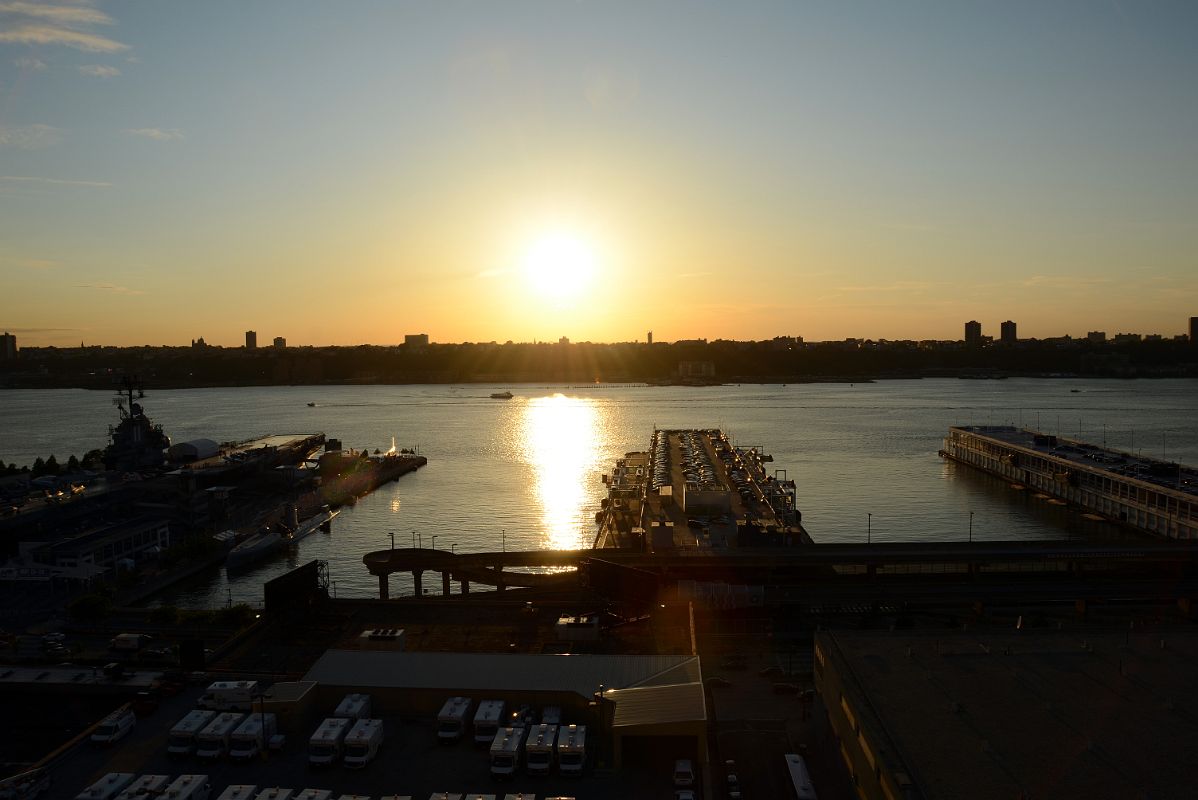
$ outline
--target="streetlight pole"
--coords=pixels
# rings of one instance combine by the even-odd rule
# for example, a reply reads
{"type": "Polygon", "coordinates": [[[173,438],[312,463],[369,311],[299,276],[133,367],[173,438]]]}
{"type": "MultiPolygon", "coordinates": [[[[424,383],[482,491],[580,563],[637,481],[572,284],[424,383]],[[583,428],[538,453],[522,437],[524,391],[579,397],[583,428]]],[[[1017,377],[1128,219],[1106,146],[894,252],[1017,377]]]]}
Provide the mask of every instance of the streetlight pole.
{"type": "Polygon", "coordinates": [[[395,548],[394,540],[395,536],[394,531],[389,532],[391,544],[391,549],[394,550],[395,548]]]}
{"type": "Polygon", "coordinates": [[[417,533],[417,538],[418,546],[423,550],[422,536],[421,534],[417,533]]]}
{"type": "Polygon", "coordinates": [[[412,548],[414,549],[416,546],[416,532],[412,530],[412,548]]]}
{"type": "Polygon", "coordinates": [[[502,551],[506,553],[505,530],[504,528],[501,532],[501,543],[502,551]]]}
{"type": "Polygon", "coordinates": [[[867,513],[867,544],[872,542],[872,513],[867,513]]]}
{"type": "Polygon", "coordinates": [[[972,542],[972,527],[974,512],[970,510],[969,515],[969,542],[972,542]]]}
{"type": "Polygon", "coordinates": [[[432,542],[431,546],[435,551],[436,547],[435,544],[437,536],[436,534],[432,535],[432,542]]]}
{"type": "Polygon", "coordinates": [[[452,554],[456,554],[456,543],[452,543],[451,546],[451,552],[452,554]]]}

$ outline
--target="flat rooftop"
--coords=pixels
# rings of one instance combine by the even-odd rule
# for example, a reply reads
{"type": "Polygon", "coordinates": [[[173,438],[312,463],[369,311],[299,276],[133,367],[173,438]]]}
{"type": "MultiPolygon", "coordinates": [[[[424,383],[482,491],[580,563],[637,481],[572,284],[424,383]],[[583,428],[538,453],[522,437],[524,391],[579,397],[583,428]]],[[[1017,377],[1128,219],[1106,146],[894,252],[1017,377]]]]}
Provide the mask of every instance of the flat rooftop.
{"type": "Polygon", "coordinates": [[[1112,449],[1089,443],[1011,426],[952,426],[957,430],[973,433],[1066,462],[1089,471],[1106,472],[1117,478],[1128,478],[1150,484],[1156,487],[1198,497],[1198,470],[1188,466],[1112,449]]]}
{"type": "Polygon", "coordinates": [[[855,683],[924,797],[1008,800],[1016,798],[1192,798],[1198,781],[1198,763],[1192,753],[1198,734],[1198,700],[1193,691],[1193,668],[1198,659],[1198,633],[1173,630],[1164,633],[1122,629],[1105,632],[935,632],[900,634],[884,632],[837,632],[826,634],[846,684],[855,683]]]}

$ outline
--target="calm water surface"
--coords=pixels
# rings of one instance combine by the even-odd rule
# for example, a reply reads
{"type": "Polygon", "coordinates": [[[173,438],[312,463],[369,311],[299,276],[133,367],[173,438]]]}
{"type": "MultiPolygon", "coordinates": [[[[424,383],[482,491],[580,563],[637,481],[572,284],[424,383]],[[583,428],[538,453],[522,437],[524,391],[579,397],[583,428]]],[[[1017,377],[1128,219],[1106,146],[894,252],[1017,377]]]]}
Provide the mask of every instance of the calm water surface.
{"type": "MultiPolygon", "coordinates": [[[[178,442],[203,436],[225,442],[274,433],[323,432],[350,447],[416,446],[429,460],[428,466],[380,489],[337,517],[332,535],[313,534],[293,552],[228,581],[222,568],[179,588],[165,600],[190,607],[261,601],[262,582],[312,558],[326,559],[338,596],[374,596],[377,586],[360,561],[369,550],[412,543],[464,550],[587,547],[595,535],[594,517],[604,493],[601,476],[623,452],[646,448],[654,427],[723,427],[740,445],[759,446],[775,456],[774,466],[796,481],[804,525],[817,541],[864,541],[869,514],[872,538],[881,541],[944,540],[966,537],[971,510],[975,539],[1027,539],[1114,536],[1114,530],[938,458],[937,453],[949,425],[1013,423],[1187,463],[1198,464],[1198,381],[963,380],[949,379],[847,384],[746,385],[703,388],[667,387],[459,386],[273,387],[151,391],[144,402],[148,413],[178,442]],[[510,388],[515,400],[489,400],[490,392],[510,388]]],[[[53,453],[60,459],[105,445],[107,428],[117,419],[108,394],[96,391],[1,391],[0,459],[24,464],[53,453]]],[[[411,592],[410,580],[393,575],[392,593],[411,592]]]]}

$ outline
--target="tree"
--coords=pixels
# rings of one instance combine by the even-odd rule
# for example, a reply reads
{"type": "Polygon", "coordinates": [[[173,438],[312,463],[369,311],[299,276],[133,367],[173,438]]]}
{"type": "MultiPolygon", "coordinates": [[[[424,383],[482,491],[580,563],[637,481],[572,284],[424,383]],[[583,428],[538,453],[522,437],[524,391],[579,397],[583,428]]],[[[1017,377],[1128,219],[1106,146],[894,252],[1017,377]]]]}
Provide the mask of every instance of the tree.
{"type": "Polygon", "coordinates": [[[66,467],[68,472],[76,472],[80,470],[80,463],[76,456],[72,454],[68,459],[66,467]]]}
{"type": "Polygon", "coordinates": [[[35,460],[32,466],[32,475],[34,478],[39,477],[46,473],[46,463],[39,455],[35,460]]]}
{"type": "Polygon", "coordinates": [[[82,467],[85,469],[96,469],[102,467],[104,454],[103,450],[99,449],[92,449],[86,453],[82,460],[82,467]]]}
{"type": "Polygon", "coordinates": [[[53,475],[57,475],[61,472],[61,468],[57,461],[55,456],[51,454],[45,463],[45,470],[47,474],[53,475]]]}

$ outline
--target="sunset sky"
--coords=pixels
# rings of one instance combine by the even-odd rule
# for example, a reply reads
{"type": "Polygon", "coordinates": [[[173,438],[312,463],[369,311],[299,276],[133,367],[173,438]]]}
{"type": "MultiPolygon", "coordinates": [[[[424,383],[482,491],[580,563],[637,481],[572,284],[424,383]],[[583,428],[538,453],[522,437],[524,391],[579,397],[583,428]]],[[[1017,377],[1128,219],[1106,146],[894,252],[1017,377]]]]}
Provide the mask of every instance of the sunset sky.
{"type": "Polygon", "coordinates": [[[552,339],[607,341],[695,338],[961,338],[963,321],[976,317],[988,335],[1013,318],[1022,336],[1084,335],[1087,330],[1181,333],[1198,308],[1198,2],[888,2],[868,3],[534,2],[0,2],[0,328],[17,334],[19,345],[240,343],[245,329],[298,344],[394,343],[418,331],[439,342],[552,339]]]}

